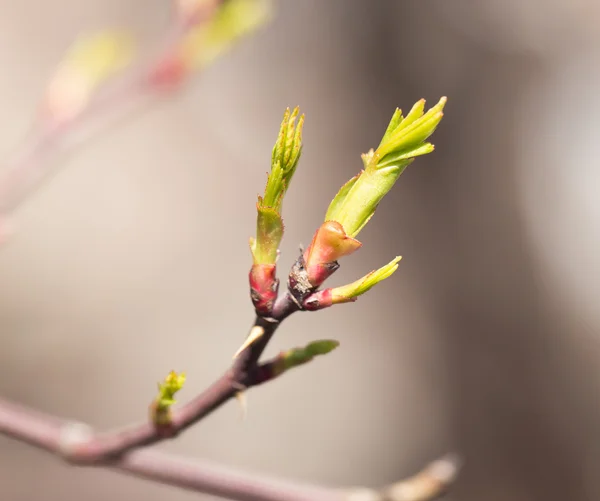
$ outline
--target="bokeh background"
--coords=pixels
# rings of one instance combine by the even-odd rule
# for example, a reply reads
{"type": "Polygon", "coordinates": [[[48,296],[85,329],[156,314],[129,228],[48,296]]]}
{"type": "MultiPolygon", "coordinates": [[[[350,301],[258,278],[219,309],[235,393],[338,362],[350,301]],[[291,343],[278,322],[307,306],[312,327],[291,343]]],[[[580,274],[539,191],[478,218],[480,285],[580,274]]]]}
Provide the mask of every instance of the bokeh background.
{"type": "MultiPolygon", "coordinates": [[[[164,448],[258,472],[333,485],[381,485],[410,474],[435,457],[453,449],[464,456],[467,464],[449,499],[464,501],[590,501],[600,498],[599,386],[600,180],[596,149],[600,106],[600,4],[593,0],[433,0],[427,1],[389,0],[282,0],[272,23],[194,80],[184,92],[111,129],[64,161],[64,167],[16,213],[17,232],[0,256],[0,393],[17,401],[106,429],[144,418],[157,381],[172,369],[188,371],[188,382],[182,400],[198,392],[225,368],[253,321],[246,283],[250,259],[246,239],[254,232],[254,199],[264,186],[273,142],[284,107],[299,104],[307,115],[304,155],[284,207],[286,234],[281,262],[283,270],[296,258],[298,244],[307,244],[338,187],[361,168],[359,154],[376,145],[395,106],[407,109],[416,99],[449,96],[445,119],[435,135],[436,152],[412,164],[362,235],[362,251],[345,260],[334,282],[350,281],[402,253],[400,272],[355,304],[290,318],[273,341],[270,352],[326,337],[339,338],[342,349],[250,394],[247,420],[233,402],[164,448]]],[[[167,1],[124,0],[1,0],[0,5],[0,149],[6,156],[27,130],[47,77],[78,33],[114,24],[132,26],[148,41],[158,38],[168,15],[167,1]]],[[[106,472],[70,468],[36,450],[0,437],[0,498],[8,501],[137,499],[183,501],[200,496],[106,472]]]]}

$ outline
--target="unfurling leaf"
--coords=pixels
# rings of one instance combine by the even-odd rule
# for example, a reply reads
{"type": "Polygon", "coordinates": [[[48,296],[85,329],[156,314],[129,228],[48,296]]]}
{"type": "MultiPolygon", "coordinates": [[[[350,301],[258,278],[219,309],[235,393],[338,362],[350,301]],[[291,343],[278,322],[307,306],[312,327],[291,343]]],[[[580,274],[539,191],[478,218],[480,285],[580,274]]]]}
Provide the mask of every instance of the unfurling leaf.
{"type": "Polygon", "coordinates": [[[397,256],[396,258],[386,265],[378,269],[371,272],[357,281],[347,285],[331,289],[331,296],[332,304],[347,302],[352,301],[369,290],[380,282],[390,277],[398,269],[398,263],[401,259],[401,256],[397,256]]]}
{"type": "Polygon", "coordinates": [[[442,118],[446,98],[444,97],[424,115],[425,100],[418,101],[404,119],[399,108],[395,111],[378,148],[363,155],[364,170],[342,187],[330,205],[325,218],[326,221],[333,220],[339,222],[349,236],[355,237],[369,221],[383,197],[389,192],[405,168],[418,156],[430,153],[434,148],[432,144],[425,142],[434,131],[442,118]]]}
{"type": "Polygon", "coordinates": [[[304,120],[304,116],[299,116],[299,109],[297,106],[291,113],[289,108],[285,111],[276,142],[273,148],[271,162],[271,170],[268,176],[264,197],[259,197],[257,207],[257,236],[250,241],[254,264],[272,264],[276,262],[279,245],[283,236],[283,222],[281,218],[281,210],[284,196],[295,172],[302,150],[302,132],[304,120]]]}
{"type": "Polygon", "coordinates": [[[334,304],[345,303],[355,301],[357,297],[365,293],[380,282],[390,277],[397,269],[401,257],[399,256],[378,270],[375,270],[358,280],[348,285],[320,290],[309,295],[303,302],[303,307],[307,310],[314,311],[326,308],[334,304]]]}

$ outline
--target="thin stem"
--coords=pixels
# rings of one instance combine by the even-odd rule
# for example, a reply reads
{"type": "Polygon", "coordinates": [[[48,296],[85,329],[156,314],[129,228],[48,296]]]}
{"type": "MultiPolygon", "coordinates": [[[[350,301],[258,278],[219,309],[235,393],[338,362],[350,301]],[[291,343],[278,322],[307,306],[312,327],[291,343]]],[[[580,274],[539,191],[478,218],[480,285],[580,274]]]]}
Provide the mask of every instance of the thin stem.
{"type": "MultiPolygon", "coordinates": [[[[338,489],[303,484],[235,470],[205,461],[192,461],[159,451],[148,449],[137,449],[117,457],[89,464],[184,489],[228,498],[237,501],[426,501],[434,498],[445,492],[456,476],[459,465],[455,458],[448,457],[435,461],[415,476],[380,490],[364,488],[338,489]]],[[[78,442],[87,440],[86,435],[92,432],[83,424],[70,423],[12,403],[0,398],[0,433],[63,457],[69,457],[69,448],[78,442]]]]}
{"type": "Polygon", "coordinates": [[[254,369],[267,344],[283,320],[298,309],[287,293],[279,298],[275,305],[273,316],[274,321],[267,321],[260,317],[256,318],[254,326],[263,329],[263,335],[257,342],[250,345],[235,358],[230,368],[204,391],[185,405],[173,410],[168,430],[161,429],[149,421],[109,433],[91,436],[86,440],[79,443],[69,451],[69,460],[76,462],[96,462],[119,456],[132,449],[150,445],[168,438],[172,438],[204,418],[220,407],[242,390],[265,382],[254,369]]]}
{"type": "Polygon", "coordinates": [[[140,477],[190,490],[241,501],[345,501],[344,492],[328,488],[309,485],[267,477],[217,466],[207,462],[191,461],[152,450],[137,450],[123,458],[115,468],[140,477]]]}

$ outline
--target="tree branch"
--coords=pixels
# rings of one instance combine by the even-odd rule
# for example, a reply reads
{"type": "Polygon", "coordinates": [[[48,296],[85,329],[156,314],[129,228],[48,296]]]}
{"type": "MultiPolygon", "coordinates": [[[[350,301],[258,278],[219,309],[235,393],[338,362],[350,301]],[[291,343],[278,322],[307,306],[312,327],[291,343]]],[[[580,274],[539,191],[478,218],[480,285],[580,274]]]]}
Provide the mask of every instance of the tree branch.
{"type": "Polygon", "coordinates": [[[272,318],[268,322],[258,316],[253,326],[264,330],[262,337],[244,349],[234,360],[230,369],[193,400],[173,412],[168,433],[149,422],[114,433],[98,435],[87,425],[67,421],[20,406],[0,398],[0,433],[45,450],[75,464],[102,467],[185,489],[229,498],[238,501],[424,501],[435,498],[444,492],[456,476],[459,466],[455,458],[449,457],[434,462],[416,476],[380,490],[363,488],[342,490],[307,485],[264,477],[214,465],[207,462],[191,461],[158,451],[140,448],[174,436],[205,417],[230,399],[241,390],[273,380],[275,376],[264,377],[264,369],[273,365],[273,360],[257,366],[256,362],[280,323],[299,308],[287,292],[275,302],[272,318]]]}
{"type": "MultiPolygon", "coordinates": [[[[425,501],[441,495],[453,481],[458,471],[458,462],[452,457],[443,458],[431,464],[414,477],[380,490],[374,490],[365,488],[341,489],[328,488],[281,480],[227,468],[204,461],[191,461],[152,449],[140,449],[127,452],[121,456],[88,464],[192,491],[205,493],[240,501],[425,501]]],[[[70,457],[69,448],[82,441],[88,441],[93,432],[85,425],[65,421],[0,399],[0,432],[17,440],[25,442],[61,457],[70,457]]]]}
{"type": "MultiPolygon", "coordinates": [[[[110,433],[102,434],[90,434],[86,438],[75,441],[62,448],[63,454],[68,460],[77,463],[99,462],[103,460],[117,457],[132,449],[153,444],[165,439],[174,437],[207,416],[241,391],[266,382],[255,369],[256,362],[280,323],[298,308],[286,293],[277,300],[272,319],[269,322],[258,316],[253,328],[263,329],[263,336],[259,341],[248,346],[235,358],[230,368],[204,391],[188,403],[173,411],[167,428],[159,427],[149,421],[110,433]]],[[[47,427],[39,428],[39,422],[33,421],[34,416],[31,412],[26,415],[34,429],[47,429],[47,427]]],[[[0,432],[10,433],[9,422],[4,429],[0,426],[0,432]]],[[[36,439],[44,443],[43,437],[36,435],[36,439]]]]}

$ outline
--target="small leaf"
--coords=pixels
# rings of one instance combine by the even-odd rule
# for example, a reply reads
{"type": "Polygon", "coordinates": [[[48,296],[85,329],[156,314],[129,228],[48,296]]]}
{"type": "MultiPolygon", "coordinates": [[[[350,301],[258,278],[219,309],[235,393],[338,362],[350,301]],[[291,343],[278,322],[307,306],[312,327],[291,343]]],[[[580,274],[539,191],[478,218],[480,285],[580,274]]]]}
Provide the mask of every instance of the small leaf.
{"type": "Polygon", "coordinates": [[[408,114],[405,119],[399,122],[394,132],[403,128],[405,128],[410,125],[415,121],[423,116],[425,103],[426,103],[425,99],[421,99],[415,103],[408,114]]]}
{"type": "MultiPolygon", "coordinates": [[[[365,169],[354,183],[342,201],[332,211],[327,214],[330,218],[340,223],[350,237],[356,237],[374,214],[378,205],[383,198],[391,189],[403,170],[396,165],[385,169],[365,169]]],[[[406,165],[411,162],[407,161],[406,165]]]]}
{"type": "Polygon", "coordinates": [[[418,156],[421,156],[433,152],[435,148],[433,144],[430,143],[426,143],[419,147],[408,151],[401,151],[397,153],[391,153],[378,162],[378,167],[381,168],[392,166],[396,166],[402,168],[402,169],[409,165],[411,160],[418,156]]]}
{"type": "Polygon", "coordinates": [[[360,173],[352,178],[347,182],[343,185],[335,197],[330,204],[325,217],[325,221],[332,220],[337,220],[339,212],[345,201],[348,194],[358,179],[359,179],[360,173]]]}
{"type": "Polygon", "coordinates": [[[378,148],[376,153],[380,159],[393,152],[398,151],[406,151],[413,147],[417,146],[424,142],[435,130],[443,116],[442,111],[446,102],[446,98],[442,97],[438,103],[423,115],[424,100],[419,101],[413,108],[405,120],[399,124],[390,136],[378,148]]]}
{"type": "Polygon", "coordinates": [[[332,303],[335,304],[352,301],[359,296],[365,293],[380,282],[390,277],[398,269],[398,263],[401,259],[401,256],[397,256],[394,260],[377,270],[371,272],[362,278],[350,284],[332,289],[331,292],[332,303]]]}
{"type": "Polygon", "coordinates": [[[398,126],[403,120],[402,112],[400,108],[396,108],[396,109],[391,119],[382,139],[380,143],[380,146],[388,140],[390,136],[398,126]]]}

